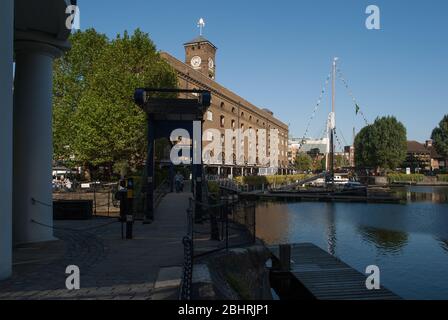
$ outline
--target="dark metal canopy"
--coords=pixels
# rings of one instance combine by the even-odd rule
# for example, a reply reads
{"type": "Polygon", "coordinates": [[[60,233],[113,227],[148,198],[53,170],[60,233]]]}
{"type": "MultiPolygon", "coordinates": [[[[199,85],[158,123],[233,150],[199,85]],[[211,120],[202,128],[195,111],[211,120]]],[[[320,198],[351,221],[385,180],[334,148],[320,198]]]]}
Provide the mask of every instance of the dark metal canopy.
{"type": "Polygon", "coordinates": [[[140,88],[135,90],[134,99],[135,103],[141,107],[147,114],[169,114],[190,115],[196,118],[201,118],[211,103],[211,95],[210,91],[204,90],[169,89],[140,88]],[[197,98],[191,99],[169,98],[154,98],[151,96],[155,93],[194,93],[198,95],[197,98]]]}

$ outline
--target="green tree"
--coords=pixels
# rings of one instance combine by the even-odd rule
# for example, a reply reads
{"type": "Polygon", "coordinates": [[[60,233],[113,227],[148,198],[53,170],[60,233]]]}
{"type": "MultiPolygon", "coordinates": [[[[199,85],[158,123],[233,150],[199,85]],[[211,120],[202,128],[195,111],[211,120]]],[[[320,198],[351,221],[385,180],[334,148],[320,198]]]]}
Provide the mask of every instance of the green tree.
{"type": "Polygon", "coordinates": [[[107,36],[97,33],[94,29],[89,29],[83,32],[78,32],[71,35],[70,39],[72,47],[62,58],[56,60],[54,64],[53,105],[53,126],[54,160],[67,160],[74,154],[73,145],[73,141],[76,135],[73,125],[73,118],[81,99],[88,88],[90,80],[93,76],[92,68],[95,63],[108,43],[107,36]]]}
{"type": "Polygon", "coordinates": [[[137,30],[130,36],[125,32],[123,36],[118,35],[112,42],[92,29],[74,34],[71,39],[73,50],[57,62],[58,73],[55,78],[56,88],[65,95],[65,99],[56,99],[54,108],[55,156],[67,157],[66,149],[74,156],[76,162],[85,166],[92,165],[108,165],[112,167],[116,163],[120,163],[120,168],[129,165],[132,169],[142,164],[146,156],[146,116],[133,101],[134,89],[140,87],[177,87],[177,78],[175,72],[161,57],[147,34],[137,30]],[[62,132],[69,129],[69,133],[62,132]]]}
{"type": "Polygon", "coordinates": [[[432,131],[431,138],[433,141],[436,149],[439,154],[445,157],[448,157],[448,114],[443,117],[443,118],[440,122],[438,127],[437,127],[432,131]]]}
{"type": "Polygon", "coordinates": [[[374,168],[378,171],[383,170],[395,169],[402,164],[406,157],[407,149],[407,145],[406,130],[403,124],[394,117],[389,116],[387,117],[377,118],[374,123],[363,128],[358,134],[355,139],[355,162],[358,167],[370,167],[374,168]]]}
{"type": "Polygon", "coordinates": [[[304,153],[298,153],[295,159],[295,168],[300,171],[307,171],[312,169],[313,161],[311,157],[308,154],[304,153]]]}
{"type": "Polygon", "coordinates": [[[335,155],[335,160],[334,158],[335,164],[335,168],[340,168],[345,167],[349,165],[347,158],[345,156],[338,154],[339,155],[335,155]]]}

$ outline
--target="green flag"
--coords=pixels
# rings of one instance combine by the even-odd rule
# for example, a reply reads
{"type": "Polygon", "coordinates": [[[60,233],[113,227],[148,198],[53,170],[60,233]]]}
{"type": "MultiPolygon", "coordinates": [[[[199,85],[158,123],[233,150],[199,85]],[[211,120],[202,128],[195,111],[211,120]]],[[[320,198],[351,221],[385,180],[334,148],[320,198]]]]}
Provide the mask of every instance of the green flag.
{"type": "Polygon", "coordinates": [[[359,112],[360,108],[358,105],[359,104],[355,104],[356,116],[359,112]]]}

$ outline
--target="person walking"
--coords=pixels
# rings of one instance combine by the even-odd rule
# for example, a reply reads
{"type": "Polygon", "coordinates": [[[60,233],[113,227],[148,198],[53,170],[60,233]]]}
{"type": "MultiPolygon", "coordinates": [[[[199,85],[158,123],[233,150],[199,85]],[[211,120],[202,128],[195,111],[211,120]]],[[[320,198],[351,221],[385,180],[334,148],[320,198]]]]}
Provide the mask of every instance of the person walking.
{"type": "Polygon", "coordinates": [[[178,172],[177,173],[174,178],[175,182],[176,193],[183,192],[183,181],[184,179],[182,175],[178,172]]]}

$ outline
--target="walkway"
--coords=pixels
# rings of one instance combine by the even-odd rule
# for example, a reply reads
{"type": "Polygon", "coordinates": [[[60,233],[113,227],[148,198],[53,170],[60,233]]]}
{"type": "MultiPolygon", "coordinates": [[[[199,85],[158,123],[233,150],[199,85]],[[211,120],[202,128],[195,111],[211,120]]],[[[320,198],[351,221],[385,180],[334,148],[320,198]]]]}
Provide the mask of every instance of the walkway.
{"type": "Polygon", "coordinates": [[[155,212],[155,221],[149,225],[144,225],[138,221],[134,225],[134,240],[121,240],[121,224],[116,222],[116,219],[100,218],[84,221],[55,221],[55,236],[61,240],[17,247],[14,251],[14,277],[0,283],[0,299],[159,299],[166,298],[175,299],[176,291],[171,290],[169,294],[159,294],[165,283],[172,287],[178,285],[183,257],[183,249],[182,240],[187,228],[186,209],[188,208],[190,193],[172,193],[166,195],[155,212]],[[68,291],[65,286],[66,277],[65,268],[69,265],[76,265],[80,268],[81,290],[68,291]]]}

